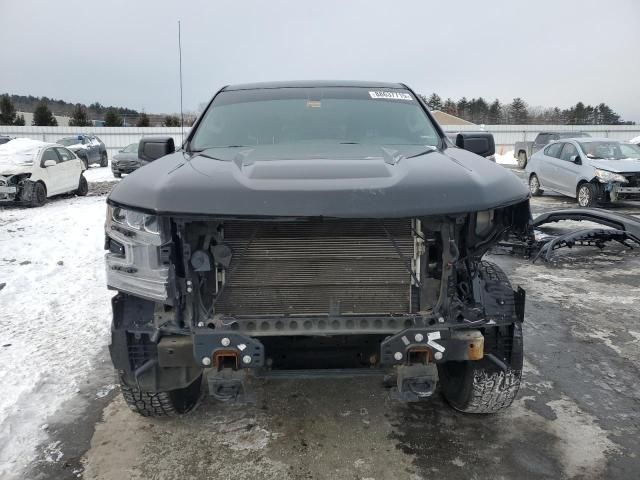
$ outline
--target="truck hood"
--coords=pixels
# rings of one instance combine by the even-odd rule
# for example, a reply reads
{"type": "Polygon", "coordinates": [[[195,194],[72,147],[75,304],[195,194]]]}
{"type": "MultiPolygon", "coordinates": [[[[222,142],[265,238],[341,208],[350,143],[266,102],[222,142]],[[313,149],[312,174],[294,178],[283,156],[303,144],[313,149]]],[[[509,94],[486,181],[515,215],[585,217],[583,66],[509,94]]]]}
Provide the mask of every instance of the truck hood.
{"type": "Polygon", "coordinates": [[[631,159],[611,160],[603,160],[589,159],[589,162],[593,167],[609,171],[616,173],[623,173],[640,172],[640,160],[629,158],[631,159]]]}
{"type": "Polygon", "coordinates": [[[178,214],[234,216],[320,216],[350,218],[384,218],[416,216],[486,210],[519,202],[528,198],[528,189],[512,172],[484,158],[455,147],[408,158],[420,152],[421,148],[403,155],[391,148],[362,145],[342,145],[316,148],[311,155],[309,145],[298,150],[277,146],[237,149],[214,149],[203,152],[217,159],[177,152],[157,160],[128,176],[113,189],[108,202],[162,214],[178,214]]]}

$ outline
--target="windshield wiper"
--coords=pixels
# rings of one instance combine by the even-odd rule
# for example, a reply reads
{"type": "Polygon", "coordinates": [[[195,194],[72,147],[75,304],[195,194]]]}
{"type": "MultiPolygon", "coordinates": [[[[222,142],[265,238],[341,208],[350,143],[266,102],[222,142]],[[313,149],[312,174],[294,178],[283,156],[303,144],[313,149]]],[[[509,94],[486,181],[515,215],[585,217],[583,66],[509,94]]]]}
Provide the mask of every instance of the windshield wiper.
{"type": "Polygon", "coordinates": [[[423,151],[413,155],[406,157],[407,158],[413,158],[417,157],[430,153],[437,151],[437,148],[434,146],[430,146],[429,149],[423,151]]]}

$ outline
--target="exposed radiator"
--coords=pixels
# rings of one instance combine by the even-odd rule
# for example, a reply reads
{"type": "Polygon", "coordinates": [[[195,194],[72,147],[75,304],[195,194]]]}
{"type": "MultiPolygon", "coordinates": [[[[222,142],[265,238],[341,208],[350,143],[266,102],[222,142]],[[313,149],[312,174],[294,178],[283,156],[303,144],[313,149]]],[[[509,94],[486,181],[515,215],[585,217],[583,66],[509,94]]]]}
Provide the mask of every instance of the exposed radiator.
{"type": "Polygon", "coordinates": [[[407,269],[415,251],[410,219],[372,220],[350,220],[317,220],[286,222],[229,221],[224,223],[224,242],[233,249],[233,257],[226,275],[225,285],[216,302],[215,312],[239,316],[282,315],[330,315],[407,313],[411,311],[411,275],[407,269]],[[399,250],[406,259],[400,259],[399,250]]]}

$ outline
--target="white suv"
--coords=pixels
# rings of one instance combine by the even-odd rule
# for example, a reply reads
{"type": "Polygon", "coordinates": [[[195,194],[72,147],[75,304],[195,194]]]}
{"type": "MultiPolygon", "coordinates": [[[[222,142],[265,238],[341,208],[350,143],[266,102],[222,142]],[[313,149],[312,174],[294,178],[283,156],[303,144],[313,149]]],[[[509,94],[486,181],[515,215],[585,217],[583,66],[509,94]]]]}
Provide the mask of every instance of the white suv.
{"type": "Polygon", "coordinates": [[[48,197],[60,194],[73,192],[81,196],[87,195],[88,189],[87,182],[83,174],[84,168],[83,162],[70,150],[60,145],[42,142],[29,139],[16,139],[0,146],[0,203],[11,202],[19,202],[34,206],[41,206],[48,197]]]}

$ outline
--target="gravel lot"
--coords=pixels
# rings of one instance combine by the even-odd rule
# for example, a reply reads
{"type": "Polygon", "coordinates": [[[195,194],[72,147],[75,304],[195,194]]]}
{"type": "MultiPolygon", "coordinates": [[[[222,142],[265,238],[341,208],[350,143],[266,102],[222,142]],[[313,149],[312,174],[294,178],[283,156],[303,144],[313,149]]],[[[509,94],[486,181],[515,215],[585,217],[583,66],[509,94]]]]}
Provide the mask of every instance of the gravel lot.
{"type": "MultiPolygon", "coordinates": [[[[46,431],[23,478],[148,479],[251,478],[262,479],[512,479],[594,479],[598,478],[637,479],[640,468],[640,385],[638,381],[640,360],[640,256],[610,244],[603,252],[583,249],[565,250],[555,265],[535,264],[508,256],[493,256],[514,282],[526,288],[528,301],[525,325],[525,381],[517,400],[510,410],[494,416],[469,416],[454,412],[437,395],[426,403],[404,405],[391,400],[377,377],[348,380],[263,380],[258,384],[256,404],[244,407],[221,405],[204,396],[197,410],[181,418],[165,420],[143,419],[129,411],[116,390],[106,347],[103,310],[99,310],[100,323],[90,360],[74,367],[74,392],[47,418],[46,431]]],[[[16,208],[0,211],[0,227],[16,226],[15,233],[4,233],[1,257],[7,257],[8,247],[30,232],[23,224],[34,211],[16,208]]],[[[53,199],[45,209],[57,205],[102,210],[102,205],[92,206],[113,184],[97,175],[91,186],[92,197],[53,199]]],[[[553,208],[576,206],[571,199],[546,195],[533,200],[535,214],[553,208]]],[[[16,410],[37,411],[47,400],[41,396],[22,396],[16,410]]],[[[624,204],[618,210],[640,216],[640,205],[624,204]]],[[[53,246],[63,232],[52,227],[46,231],[53,246]]],[[[43,215],[42,225],[56,225],[57,217],[43,215]]],[[[69,356],[73,356],[75,341],[67,341],[69,356]]],[[[0,262],[0,273],[15,267],[0,262]]],[[[86,301],[79,291],[73,297],[79,303],[86,301]]]]}

